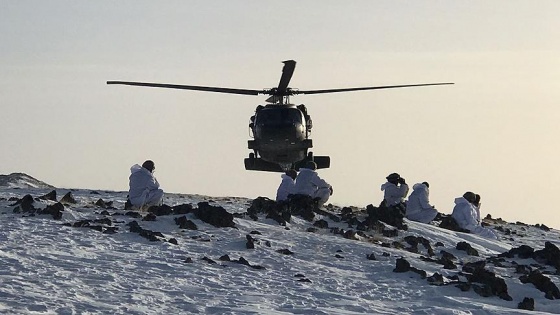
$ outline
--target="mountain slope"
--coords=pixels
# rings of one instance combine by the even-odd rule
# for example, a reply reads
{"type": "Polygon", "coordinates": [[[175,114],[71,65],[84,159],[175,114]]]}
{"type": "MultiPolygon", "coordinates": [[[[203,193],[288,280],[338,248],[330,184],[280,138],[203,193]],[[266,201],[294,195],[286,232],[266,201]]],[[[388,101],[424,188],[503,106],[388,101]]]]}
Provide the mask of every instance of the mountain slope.
{"type": "Polygon", "coordinates": [[[12,173],[8,175],[0,175],[0,188],[54,188],[54,186],[48,184],[34,178],[24,173],[12,173]]]}
{"type": "MultiPolygon", "coordinates": [[[[311,222],[294,215],[285,227],[260,214],[256,221],[245,215],[253,200],[243,198],[169,194],[164,202],[170,206],[191,205],[180,208],[189,213],[133,217],[134,213],[123,210],[126,192],[103,192],[84,190],[56,190],[57,196],[70,192],[76,203],[66,202],[57,221],[54,214],[37,214],[44,209],[55,209],[56,201],[38,199],[50,191],[43,189],[0,189],[0,218],[3,223],[0,235],[0,313],[28,313],[37,312],[57,314],[92,313],[133,314],[409,314],[496,314],[559,313],[558,299],[549,299],[531,283],[523,283],[521,269],[539,270],[557,286],[560,282],[557,269],[533,258],[508,257],[496,258],[500,254],[523,245],[542,250],[546,241],[560,244],[559,231],[495,220],[490,222],[501,238],[497,242],[473,235],[445,230],[435,226],[406,221],[409,231],[398,231],[398,236],[386,237],[375,231],[365,231],[364,236],[340,232],[354,229],[347,222],[334,220],[336,216],[318,215],[311,222]],[[483,297],[475,292],[480,283],[473,282],[467,292],[455,286],[470,274],[462,268],[483,260],[487,269],[505,281],[511,301],[495,296],[483,297]],[[216,227],[201,220],[195,210],[211,211],[211,207],[199,202],[207,202],[211,206],[221,206],[234,216],[235,227],[216,227]],[[426,278],[413,271],[393,272],[403,258],[414,268],[425,271],[427,276],[441,273],[443,285],[431,285],[426,278]],[[428,260],[442,258],[442,250],[452,254],[457,269],[445,269],[442,265],[428,260]],[[435,253],[431,257],[426,246],[418,245],[416,253],[407,242],[412,237],[425,237],[435,253]],[[14,204],[30,193],[33,207],[39,212],[23,211],[23,204],[14,204]],[[480,255],[474,256],[456,248],[459,242],[468,242],[480,255]],[[534,298],[534,312],[516,308],[526,298],[534,298]],[[177,222],[183,217],[196,225],[197,229],[181,228],[177,222]],[[313,224],[323,219],[329,226],[321,229],[313,224]],[[133,221],[137,222],[140,230],[130,227],[133,221]],[[249,239],[255,248],[248,248],[249,239]]],[[[338,214],[340,209],[333,206],[330,211],[338,214]]]]}

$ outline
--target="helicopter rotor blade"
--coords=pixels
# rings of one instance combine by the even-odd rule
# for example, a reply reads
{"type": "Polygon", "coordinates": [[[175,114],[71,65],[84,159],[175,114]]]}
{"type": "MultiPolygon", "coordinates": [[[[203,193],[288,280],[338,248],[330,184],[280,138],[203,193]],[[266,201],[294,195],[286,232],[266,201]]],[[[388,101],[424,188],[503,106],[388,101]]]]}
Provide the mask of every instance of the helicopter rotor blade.
{"type": "Polygon", "coordinates": [[[170,84],[150,83],[140,82],[118,81],[107,81],[107,84],[113,84],[124,85],[137,86],[174,89],[193,90],[211,92],[224,93],[246,95],[251,95],[266,94],[262,90],[240,89],[218,87],[200,86],[170,84]]]}
{"type": "Polygon", "coordinates": [[[290,81],[295,69],[296,62],[293,60],[287,60],[282,62],[285,64],[282,70],[282,75],[277,88],[277,95],[280,96],[288,95],[287,90],[290,81]]]}
{"type": "Polygon", "coordinates": [[[450,85],[455,83],[430,83],[426,84],[419,84],[401,85],[381,86],[367,87],[345,88],[335,89],[313,90],[295,90],[293,94],[312,94],[333,93],[341,92],[358,91],[365,90],[386,89],[395,88],[416,87],[423,86],[446,85],[450,85]]]}

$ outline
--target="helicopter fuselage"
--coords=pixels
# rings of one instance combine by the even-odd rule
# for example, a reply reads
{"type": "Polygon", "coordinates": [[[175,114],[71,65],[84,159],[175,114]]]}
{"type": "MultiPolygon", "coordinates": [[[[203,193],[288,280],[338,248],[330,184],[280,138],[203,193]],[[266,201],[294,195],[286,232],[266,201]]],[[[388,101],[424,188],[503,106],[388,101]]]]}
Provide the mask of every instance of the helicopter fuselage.
{"type": "Polygon", "coordinates": [[[164,88],[244,95],[254,95],[265,94],[271,96],[267,99],[268,105],[259,105],[251,118],[250,129],[254,139],[248,141],[248,148],[254,151],[244,161],[246,170],[281,172],[291,168],[298,170],[310,161],[314,161],[318,169],[330,167],[330,156],[315,156],[308,150],[313,147],[312,142],[309,138],[312,125],[311,119],[304,105],[294,105],[289,103],[290,96],[301,94],[320,94],[370,90],[453,84],[454,83],[437,83],[394,85],[342,88],[314,90],[306,90],[292,89],[289,84],[297,63],[293,60],[286,60],[282,69],[282,74],[279,82],[276,87],[261,90],[220,87],[125,81],[107,81],[107,84],[116,84],[157,88],[164,88]]]}
{"type": "Polygon", "coordinates": [[[265,106],[258,106],[254,116],[252,117],[250,126],[254,139],[249,141],[249,149],[254,149],[254,156],[260,157],[263,161],[291,167],[296,163],[302,161],[307,157],[308,149],[312,147],[312,141],[308,139],[311,127],[311,119],[300,109],[303,105],[297,107],[291,104],[273,105],[270,104],[265,106]]]}

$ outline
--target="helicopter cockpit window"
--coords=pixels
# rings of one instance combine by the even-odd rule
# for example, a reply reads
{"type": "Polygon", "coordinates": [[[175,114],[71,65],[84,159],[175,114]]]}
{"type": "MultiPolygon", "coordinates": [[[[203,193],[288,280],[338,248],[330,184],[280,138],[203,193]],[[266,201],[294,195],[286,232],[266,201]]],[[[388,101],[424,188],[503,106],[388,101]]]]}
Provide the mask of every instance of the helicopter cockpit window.
{"type": "Polygon", "coordinates": [[[256,123],[258,125],[273,125],[277,126],[298,124],[302,124],[302,114],[298,109],[294,108],[270,108],[261,111],[257,114],[256,123]]]}

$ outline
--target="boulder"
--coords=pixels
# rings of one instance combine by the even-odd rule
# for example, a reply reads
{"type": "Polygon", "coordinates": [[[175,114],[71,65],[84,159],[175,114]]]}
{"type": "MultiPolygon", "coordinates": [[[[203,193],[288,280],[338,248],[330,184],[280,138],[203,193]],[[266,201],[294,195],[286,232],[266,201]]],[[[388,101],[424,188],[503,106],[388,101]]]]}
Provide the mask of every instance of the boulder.
{"type": "Polygon", "coordinates": [[[233,220],[233,215],[227,212],[223,207],[219,206],[213,206],[208,204],[208,202],[198,202],[198,208],[194,212],[195,216],[199,219],[203,221],[216,227],[231,227],[236,228],[235,224],[233,220]]]}

